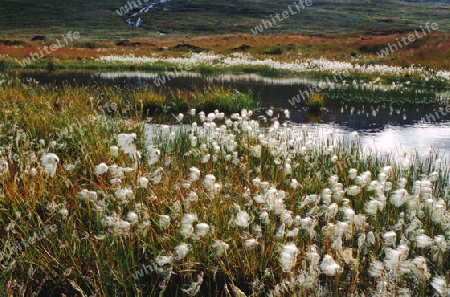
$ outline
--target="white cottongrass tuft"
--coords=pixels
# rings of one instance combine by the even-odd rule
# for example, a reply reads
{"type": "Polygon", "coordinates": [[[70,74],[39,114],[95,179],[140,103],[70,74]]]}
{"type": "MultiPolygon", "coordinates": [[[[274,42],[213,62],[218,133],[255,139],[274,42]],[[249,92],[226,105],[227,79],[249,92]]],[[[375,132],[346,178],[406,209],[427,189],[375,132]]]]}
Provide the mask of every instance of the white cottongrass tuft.
{"type": "Polygon", "coordinates": [[[118,146],[110,146],[110,152],[112,156],[117,157],[119,152],[119,150],[118,146]]]}
{"type": "Polygon", "coordinates": [[[216,114],[214,113],[208,113],[207,117],[207,121],[210,122],[214,121],[216,117],[216,114]]]}
{"type": "Polygon", "coordinates": [[[256,158],[261,158],[261,145],[257,145],[250,147],[250,149],[249,149],[252,156],[256,158]]]}
{"type": "Polygon", "coordinates": [[[358,172],[356,169],[352,168],[348,171],[348,175],[349,179],[353,180],[356,179],[357,175],[357,171],[358,172]]]}
{"type": "Polygon", "coordinates": [[[170,225],[170,216],[166,215],[160,215],[159,218],[159,226],[162,230],[166,230],[170,225]]]}
{"type": "Polygon", "coordinates": [[[383,275],[384,271],[384,266],[382,262],[378,260],[374,260],[371,264],[369,270],[369,274],[373,277],[380,277],[383,275]]]}
{"type": "Polygon", "coordinates": [[[346,189],[348,195],[355,196],[359,194],[360,194],[361,190],[359,186],[355,185],[354,185],[350,186],[350,187],[346,189]]]}
{"type": "Polygon", "coordinates": [[[187,255],[189,251],[189,245],[185,243],[182,243],[180,244],[174,248],[174,259],[178,261],[180,261],[184,259],[187,255]]]}
{"type": "Polygon", "coordinates": [[[323,273],[327,276],[335,276],[337,271],[341,270],[341,266],[336,263],[332,256],[327,254],[328,255],[325,255],[320,265],[320,269],[322,273],[323,273]]]}
{"type": "Polygon", "coordinates": [[[376,238],[373,232],[371,231],[370,230],[367,234],[367,238],[366,242],[368,246],[373,246],[376,242],[376,238]]]}
{"type": "Polygon", "coordinates": [[[253,238],[245,240],[244,245],[248,248],[255,248],[256,246],[257,244],[258,246],[258,241],[256,239],[253,238]]]}
{"type": "Polygon", "coordinates": [[[384,264],[387,270],[395,270],[399,269],[401,259],[402,251],[396,250],[389,248],[388,247],[385,251],[385,255],[384,264]]]}
{"type": "Polygon", "coordinates": [[[138,187],[143,188],[147,188],[149,180],[145,177],[140,177],[138,181],[138,187]]]}
{"type": "Polygon", "coordinates": [[[408,197],[408,192],[404,189],[403,188],[395,191],[393,195],[391,197],[391,201],[394,206],[399,207],[403,205],[406,201],[408,197]]]}
{"type": "Polygon", "coordinates": [[[313,246],[310,246],[310,251],[306,253],[306,258],[309,263],[310,263],[310,267],[315,269],[316,268],[317,268],[320,261],[320,256],[317,252],[316,246],[315,245],[311,245],[313,246]]]}
{"type": "Polygon", "coordinates": [[[206,223],[198,223],[200,224],[196,224],[195,229],[196,235],[200,237],[202,237],[206,236],[209,230],[209,225],[206,223]]]}
{"type": "Polygon", "coordinates": [[[434,241],[437,247],[443,252],[445,252],[449,247],[450,249],[450,245],[446,243],[445,236],[443,235],[438,235],[434,237],[434,241]]]}
{"type": "Polygon", "coordinates": [[[421,234],[416,237],[416,244],[418,248],[425,248],[433,244],[433,240],[428,236],[424,234],[421,234]]]}
{"type": "Polygon", "coordinates": [[[160,150],[157,148],[153,146],[148,146],[147,149],[148,157],[147,161],[148,165],[152,165],[157,163],[159,162],[160,154],[160,150]]]}
{"type": "Polygon", "coordinates": [[[58,212],[61,216],[65,218],[66,216],[67,218],[68,213],[69,213],[67,209],[68,208],[63,207],[65,208],[60,209],[58,212]]]}
{"type": "Polygon", "coordinates": [[[120,220],[116,222],[115,226],[115,230],[116,230],[118,234],[128,233],[129,232],[131,228],[131,224],[128,222],[124,220],[120,220]]]}
{"type": "Polygon", "coordinates": [[[449,291],[448,286],[447,288],[447,283],[444,277],[440,276],[435,276],[432,281],[431,284],[431,285],[436,292],[441,296],[447,296],[449,291]]]}
{"type": "Polygon", "coordinates": [[[249,214],[245,211],[239,211],[236,216],[236,225],[240,227],[247,228],[249,225],[249,214]]]}
{"type": "Polygon", "coordinates": [[[288,230],[286,233],[286,237],[290,238],[294,238],[294,237],[298,236],[299,230],[298,228],[293,228],[292,230],[288,230]]]}
{"type": "Polygon", "coordinates": [[[95,166],[94,170],[95,174],[101,175],[107,172],[108,170],[108,166],[104,163],[100,163],[99,165],[95,166]]]}
{"type": "Polygon", "coordinates": [[[384,244],[388,246],[395,246],[396,242],[396,233],[393,231],[389,231],[383,234],[384,244]]]}
{"type": "Polygon", "coordinates": [[[98,194],[94,191],[90,191],[86,189],[84,189],[79,192],[79,197],[81,200],[85,200],[88,199],[92,202],[96,202],[98,197],[98,194]]]}
{"type": "Polygon", "coordinates": [[[134,200],[135,196],[134,197],[134,192],[129,188],[119,188],[115,193],[116,196],[121,203],[124,204],[128,203],[130,200],[134,200]]]}
{"type": "Polygon", "coordinates": [[[197,221],[197,215],[193,214],[185,214],[182,219],[181,222],[180,234],[185,238],[188,238],[192,236],[194,231],[193,223],[197,221]]]}
{"type": "Polygon", "coordinates": [[[189,182],[192,182],[190,183],[197,181],[200,177],[200,173],[201,173],[199,169],[196,167],[191,167],[189,170],[190,174],[189,172],[189,182]]]}
{"type": "Polygon", "coordinates": [[[215,252],[215,256],[218,257],[219,257],[226,253],[226,252],[229,248],[229,245],[223,241],[221,240],[215,240],[212,246],[215,252]]]}
{"type": "Polygon", "coordinates": [[[392,172],[392,167],[390,166],[385,166],[383,169],[383,173],[387,175],[388,177],[392,172]]]}
{"type": "Polygon", "coordinates": [[[279,259],[280,264],[282,268],[283,272],[290,272],[295,265],[296,261],[297,261],[298,249],[294,243],[289,243],[284,245],[283,245],[281,253],[279,259]]]}
{"type": "Polygon", "coordinates": [[[75,166],[72,164],[68,164],[65,166],[65,170],[67,171],[71,171],[75,169],[75,166]]]}
{"type": "Polygon", "coordinates": [[[299,186],[299,184],[297,180],[295,179],[291,179],[290,187],[294,190],[299,186]]]}
{"type": "Polygon", "coordinates": [[[57,165],[59,161],[59,159],[56,155],[52,153],[49,153],[45,155],[39,160],[41,161],[41,165],[48,174],[52,177],[55,175],[57,169],[57,165]]]}
{"type": "Polygon", "coordinates": [[[292,173],[292,168],[290,164],[288,163],[286,163],[284,169],[285,176],[286,175],[291,175],[292,173]]]}
{"type": "Polygon", "coordinates": [[[138,222],[138,218],[137,214],[133,211],[130,211],[127,215],[126,220],[127,221],[132,225],[134,225],[138,222]]]}
{"type": "Polygon", "coordinates": [[[409,263],[411,263],[410,268],[411,272],[415,275],[420,279],[424,280],[428,280],[430,277],[430,273],[429,273],[425,257],[421,256],[419,256],[415,258],[409,263]]]}
{"type": "Polygon", "coordinates": [[[134,133],[130,133],[132,134],[118,134],[118,145],[125,153],[130,154],[134,154],[136,151],[136,145],[137,135],[134,133]]]}
{"type": "Polygon", "coordinates": [[[208,174],[205,176],[204,183],[204,187],[206,191],[212,192],[214,190],[214,186],[216,179],[216,177],[212,174],[208,174]]]}
{"type": "Polygon", "coordinates": [[[155,258],[153,265],[154,271],[158,274],[164,277],[167,277],[168,273],[169,275],[172,269],[172,256],[162,256],[160,255],[155,258]]]}

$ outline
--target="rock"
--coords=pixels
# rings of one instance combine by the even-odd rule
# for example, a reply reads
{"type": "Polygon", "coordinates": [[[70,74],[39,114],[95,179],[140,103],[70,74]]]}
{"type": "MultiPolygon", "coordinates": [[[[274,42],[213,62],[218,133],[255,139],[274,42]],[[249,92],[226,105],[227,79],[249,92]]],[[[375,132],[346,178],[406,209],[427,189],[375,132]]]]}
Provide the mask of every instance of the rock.
{"type": "Polygon", "coordinates": [[[242,44],[242,45],[236,48],[235,49],[235,50],[242,51],[246,51],[250,49],[251,48],[250,45],[246,44],[242,44]]]}
{"type": "Polygon", "coordinates": [[[40,41],[47,40],[49,39],[45,36],[41,35],[37,35],[35,36],[30,40],[35,41],[40,41]]]}

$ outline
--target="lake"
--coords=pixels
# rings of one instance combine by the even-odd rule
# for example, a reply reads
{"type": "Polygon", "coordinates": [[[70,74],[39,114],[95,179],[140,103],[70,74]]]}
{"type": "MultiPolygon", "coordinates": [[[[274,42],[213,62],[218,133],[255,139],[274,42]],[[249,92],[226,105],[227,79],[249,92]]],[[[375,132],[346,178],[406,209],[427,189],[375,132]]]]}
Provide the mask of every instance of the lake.
{"type": "MultiPolygon", "coordinates": [[[[325,109],[320,117],[310,115],[304,102],[297,103],[293,107],[289,100],[306,90],[312,85],[318,84],[323,82],[302,77],[285,77],[279,78],[265,77],[255,74],[227,74],[203,75],[196,73],[180,73],[165,77],[166,82],[158,87],[163,88],[201,88],[213,84],[229,86],[241,91],[252,89],[254,94],[259,100],[258,111],[263,114],[266,109],[274,108],[274,118],[279,114],[283,114],[284,109],[289,109],[291,114],[290,121],[299,125],[307,125],[310,130],[333,131],[338,134],[347,135],[353,131],[358,131],[365,147],[374,147],[384,153],[398,155],[402,152],[416,150],[420,154],[425,153],[430,147],[447,156],[450,152],[450,116],[438,111],[446,105],[411,105],[348,103],[340,100],[326,100],[325,109]],[[420,123],[421,119],[427,117],[428,121],[420,123]]],[[[122,72],[59,72],[27,71],[20,74],[25,79],[34,79],[42,83],[59,85],[64,82],[80,85],[116,85],[122,87],[130,87],[146,85],[153,85],[158,88],[154,83],[155,79],[164,77],[162,73],[122,72]]],[[[450,93],[449,89],[436,89],[430,90],[443,100],[448,100],[450,93]]],[[[330,87],[339,87],[339,82],[330,87]]],[[[385,89],[393,86],[380,86],[385,89]]]]}

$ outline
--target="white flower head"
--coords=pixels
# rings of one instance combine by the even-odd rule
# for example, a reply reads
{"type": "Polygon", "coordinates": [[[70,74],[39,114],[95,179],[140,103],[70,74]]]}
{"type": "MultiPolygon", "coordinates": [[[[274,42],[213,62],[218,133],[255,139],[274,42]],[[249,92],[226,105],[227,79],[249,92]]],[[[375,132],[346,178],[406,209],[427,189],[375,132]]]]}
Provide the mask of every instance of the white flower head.
{"type": "Polygon", "coordinates": [[[295,179],[291,179],[290,187],[294,190],[299,186],[299,184],[297,180],[295,179]]]}
{"type": "Polygon", "coordinates": [[[189,178],[189,182],[192,182],[190,183],[197,181],[200,177],[200,171],[199,169],[195,167],[191,167],[189,171],[190,171],[189,178]]]}
{"type": "Polygon", "coordinates": [[[255,248],[256,246],[257,244],[258,246],[258,241],[256,239],[253,238],[245,240],[244,245],[248,248],[255,248]]]}
{"type": "Polygon", "coordinates": [[[353,168],[352,168],[348,171],[348,175],[349,179],[353,179],[352,180],[356,179],[357,175],[357,170],[353,168]]]}
{"type": "Polygon", "coordinates": [[[130,211],[127,215],[126,221],[128,221],[131,225],[135,225],[138,221],[138,217],[136,213],[134,211],[130,211]]]}
{"type": "Polygon", "coordinates": [[[165,229],[169,228],[170,224],[170,216],[166,215],[160,215],[159,218],[159,227],[163,230],[167,230],[165,229]]]}
{"type": "Polygon", "coordinates": [[[128,233],[129,232],[131,228],[131,224],[128,222],[124,220],[119,220],[121,221],[117,221],[115,225],[115,228],[119,234],[126,233],[128,233]]]}
{"type": "Polygon", "coordinates": [[[136,145],[137,135],[134,133],[130,133],[132,134],[118,134],[118,145],[125,153],[130,154],[134,154],[136,151],[136,145]]]}
{"type": "Polygon", "coordinates": [[[99,165],[95,166],[94,170],[95,174],[101,175],[107,172],[108,170],[108,166],[104,163],[100,163],[99,165]]]}
{"type": "Polygon", "coordinates": [[[396,250],[389,248],[388,247],[385,251],[385,255],[384,264],[387,270],[395,270],[399,269],[401,259],[402,251],[396,250]]]}
{"type": "Polygon", "coordinates": [[[214,186],[216,179],[216,177],[212,174],[207,174],[205,177],[204,182],[204,186],[206,191],[211,192],[214,190],[214,186]]]}
{"type": "Polygon", "coordinates": [[[247,228],[249,225],[249,214],[245,211],[239,211],[236,216],[236,225],[240,227],[247,228]]]}
{"type": "Polygon", "coordinates": [[[229,245],[223,241],[221,240],[215,240],[212,246],[215,251],[216,258],[217,257],[219,257],[226,253],[226,252],[229,248],[229,245]]]}
{"type": "Polygon", "coordinates": [[[111,146],[110,148],[110,152],[112,156],[117,157],[119,152],[119,150],[118,146],[111,146]]]}
{"type": "Polygon", "coordinates": [[[175,252],[174,259],[178,261],[180,261],[184,259],[187,255],[189,251],[189,245],[185,243],[182,243],[180,244],[174,248],[175,252]]]}
{"type": "Polygon", "coordinates": [[[350,187],[346,189],[348,195],[352,196],[356,196],[356,195],[360,194],[361,190],[361,188],[360,187],[356,185],[354,185],[350,186],[350,187]]]}
{"type": "Polygon", "coordinates": [[[149,180],[145,177],[140,177],[138,181],[138,186],[141,188],[147,188],[149,180]]]}
{"type": "Polygon", "coordinates": [[[72,164],[68,164],[65,166],[65,170],[67,171],[71,171],[75,169],[75,166],[72,164]]]}
{"type": "Polygon", "coordinates": [[[48,153],[41,158],[41,165],[48,174],[52,177],[55,175],[57,168],[57,163],[59,162],[59,158],[54,154],[52,153],[48,153]]]}
{"type": "Polygon", "coordinates": [[[194,231],[193,223],[197,221],[197,215],[193,214],[184,214],[183,219],[182,217],[181,224],[180,233],[184,238],[188,238],[192,236],[194,231]]]}
{"type": "Polygon", "coordinates": [[[335,273],[341,269],[341,268],[330,255],[326,254],[328,255],[325,255],[320,265],[321,272],[325,274],[327,276],[333,276],[337,274],[335,273]]]}
{"type": "Polygon", "coordinates": [[[431,284],[431,285],[435,291],[436,290],[438,294],[439,294],[442,296],[446,296],[449,291],[448,286],[447,288],[447,283],[444,277],[440,276],[435,276],[432,281],[431,284]]]}
{"type": "Polygon", "coordinates": [[[380,277],[383,275],[384,271],[384,266],[382,262],[378,260],[374,260],[371,264],[369,271],[369,274],[373,277],[380,277]]]}
{"type": "Polygon", "coordinates": [[[148,146],[147,148],[148,156],[148,160],[147,160],[149,165],[151,165],[155,164],[159,162],[160,154],[160,150],[154,146],[148,146]]]}
{"type": "Polygon", "coordinates": [[[385,233],[384,232],[383,237],[385,245],[390,246],[395,246],[396,242],[396,232],[392,231],[389,231],[385,233]]]}
{"type": "Polygon", "coordinates": [[[209,230],[209,225],[206,223],[198,223],[200,224],[196,224],[195,228],[196,234],[197,236],[202,237],[206,236],[209,230]]]}
{"type": "Polygon", "coordinates": [[[297,246],[293,243],[289,243],[284,245],[283,245],[281,254],[280,255],[279,260],[280,264],[282,267],[283,272],[290,272],[295,265],[295,264],[297,260],[298,250],[297,246]]]}
{"type": "Polygon", "coordinates": [[[428,236],[424,234],[421,234],[416,237],[416,244],[418,248],[426,248],[428,246],[432,245],[434,243],[432,239],[428,236]]]}

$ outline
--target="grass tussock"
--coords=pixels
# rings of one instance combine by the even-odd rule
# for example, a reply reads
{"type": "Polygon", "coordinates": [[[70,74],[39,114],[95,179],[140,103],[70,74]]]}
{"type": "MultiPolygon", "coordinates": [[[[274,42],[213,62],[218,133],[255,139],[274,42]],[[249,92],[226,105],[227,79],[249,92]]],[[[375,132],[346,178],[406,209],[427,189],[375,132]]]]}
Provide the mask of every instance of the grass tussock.
{"type": "Polygon", "coordinates": [[[321,112],[324,106],[324,98],[322,94],[318,93],[314,93],[309,96],[307,102],[306,100],[306,104],[310,111],[316,113],[321,112]]]}

